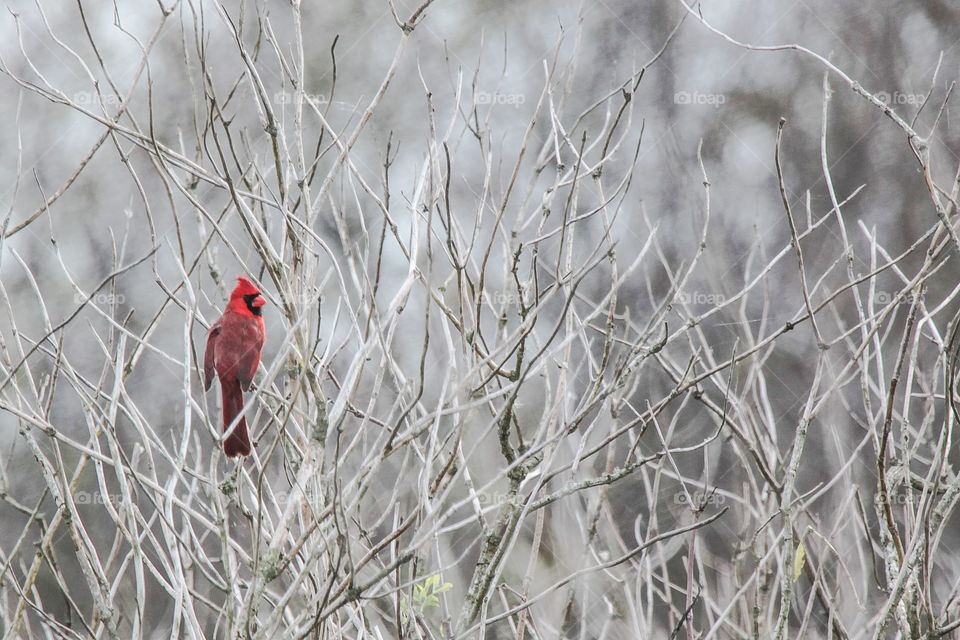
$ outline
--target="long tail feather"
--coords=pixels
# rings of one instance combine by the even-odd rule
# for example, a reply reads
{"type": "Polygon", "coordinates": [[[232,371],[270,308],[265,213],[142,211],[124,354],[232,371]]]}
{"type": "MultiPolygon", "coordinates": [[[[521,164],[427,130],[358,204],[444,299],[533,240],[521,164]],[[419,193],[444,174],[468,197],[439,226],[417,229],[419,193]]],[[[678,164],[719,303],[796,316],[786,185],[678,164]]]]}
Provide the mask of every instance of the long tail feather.
{"type": "MultiPolygon", "coordinates": [[[[243,397],[239,381],[226,381],[221,378],[221,384],[223,411],[223,428],[225,433],[243,409],[243,397]]],[[[252,452],[245,418],[241,416],[237,425],[223,443],[225,453],[228,457],[247,456],[252,452]]]]}

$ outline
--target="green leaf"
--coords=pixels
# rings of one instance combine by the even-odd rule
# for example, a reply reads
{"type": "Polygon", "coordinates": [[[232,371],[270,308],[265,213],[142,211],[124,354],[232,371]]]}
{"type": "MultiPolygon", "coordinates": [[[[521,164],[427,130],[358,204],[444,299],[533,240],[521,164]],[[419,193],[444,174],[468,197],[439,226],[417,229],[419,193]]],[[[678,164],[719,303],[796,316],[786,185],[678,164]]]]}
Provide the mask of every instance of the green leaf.
{"type": "Polygon", "coordinates": [[[806,554],[805,547],[802,541],[801,541],[796,550],[793,566],[793,581],[795,582],[798,580],[802,573],[805,563],[806,554]]]}
{"type": "Polygon", "coordinates": [[[439,607],[440,603],[438,595],[451,589],[453,585],[447,582],[442,582],[440,574],[432,574],[424,579],[420,584],[414,585],[413,592],[413,600],[415,607],[422,611],[431,608],[439,607]]]}

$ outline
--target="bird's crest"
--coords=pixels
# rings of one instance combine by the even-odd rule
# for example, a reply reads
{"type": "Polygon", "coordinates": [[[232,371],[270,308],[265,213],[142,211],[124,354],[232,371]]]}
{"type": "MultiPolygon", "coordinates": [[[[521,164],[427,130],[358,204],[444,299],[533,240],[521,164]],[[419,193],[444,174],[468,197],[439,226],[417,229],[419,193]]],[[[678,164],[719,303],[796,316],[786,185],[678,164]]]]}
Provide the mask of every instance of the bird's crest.
{"type": "Polygon", "coordinates": [[[261,293],[259,288],[249,279],[245,276],[241,275],[237,277],[237,285],[230,296],[233,298],[242,297],[248,295],[261,293]]]}

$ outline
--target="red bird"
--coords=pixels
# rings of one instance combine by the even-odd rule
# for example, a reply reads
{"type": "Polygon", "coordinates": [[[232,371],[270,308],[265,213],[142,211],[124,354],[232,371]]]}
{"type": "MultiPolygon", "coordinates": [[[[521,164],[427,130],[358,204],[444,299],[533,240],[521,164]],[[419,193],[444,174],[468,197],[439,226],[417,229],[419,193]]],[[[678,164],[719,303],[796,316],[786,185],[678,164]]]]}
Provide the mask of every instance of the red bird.
{"type": "Polygon", "coordinates": [[[239,414],[239,420],[232,432],[223,442],[224,452],[228,457],[247,456],[252,452],[245,418],[240,414],[244,404],[242,390],[249,390],[251,383],[260,361],[262,348],[265,341],[265,327],[261,308],[266,302],[257,286],[245,276],[239,276],[237,285],[231,294],[226,310],[209,331],[204,360],[205,390],[209,390],[215,370],[221,385],[223,412],[223,428],[225,433],[239,414]]]}

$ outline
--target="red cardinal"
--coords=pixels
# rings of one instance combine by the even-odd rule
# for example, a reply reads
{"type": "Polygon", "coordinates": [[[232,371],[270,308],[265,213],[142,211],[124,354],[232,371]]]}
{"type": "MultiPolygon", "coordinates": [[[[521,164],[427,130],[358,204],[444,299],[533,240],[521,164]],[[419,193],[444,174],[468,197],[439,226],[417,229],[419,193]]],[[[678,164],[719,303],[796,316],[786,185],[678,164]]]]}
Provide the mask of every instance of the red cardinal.
{"type": "MultiPolygon", "coordinates": [[[[209,331],[204,360],[205,389],[209,391],[215,370],[221,385],[223,412],[223,426],[225,433],[240,413],[244,404],[242,390],[248,390],[260,362],[261,352],[265,339],[265,327],[261,308],[266,302],[258,288],[247,277],[239,276],[237,285],[231,294],[226,310],[209,331]]],[[[252,452],[245,418],[241,415],[236,426],[222,444],[227,457],[247,456],[252,452]]]]}

